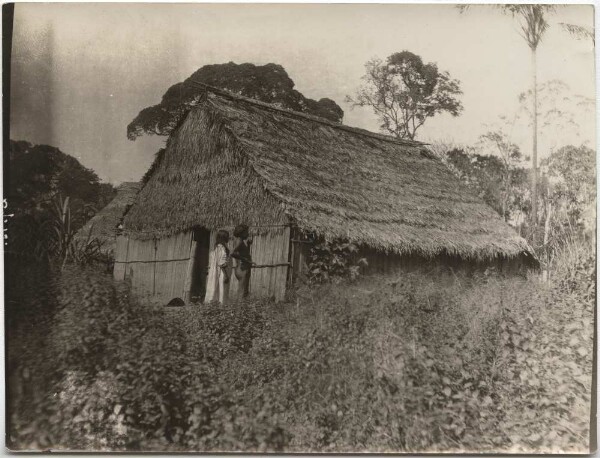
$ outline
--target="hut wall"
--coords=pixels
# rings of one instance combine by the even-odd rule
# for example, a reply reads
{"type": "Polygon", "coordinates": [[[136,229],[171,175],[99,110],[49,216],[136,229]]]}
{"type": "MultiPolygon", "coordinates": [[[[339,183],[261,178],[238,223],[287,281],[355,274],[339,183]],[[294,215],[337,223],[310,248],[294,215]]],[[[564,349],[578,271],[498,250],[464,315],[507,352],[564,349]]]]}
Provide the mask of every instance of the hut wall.
{"type": "Polygon", "coordinates": [[[388,254],[370,249],[363,249],[362,254],[367,260],[368,265],[363,271],[364,275],[393,273],[399,271],[412,271],[423,268],[428,268],[433,269],[443,267],[451,268],[456,271],[469,272],[483,271],[488,268],[494,268],[500,273],[508,275],[517,275],[522,273],[525,268],[525,264],[521,258],[517,257],[509,259],[505,258],[500,258],[484,261],[477,261],[465,260],[455,256],[440,255],[432,259],[422,257],[415,255],[408,255],[388,254]]]}
{"type": "MultiPolygon", "coordinates": [[[[195,251],[193,245],[192,230],[172,237],[156,240],[139,240],[123,236],[118,236],[114,273],[114,278],[119,280],[130,279],[133,291],[140,296],[151,296],[153,300],[166,303],[177,296],[189,301],[191,268],[195,251]]],[[[253,235],[253,242],[251,246],[251,255],[257,266],[253,269],[250,285],[250,294],[255,297],[269,297],[281,302],[285,297],[289,266],[290,229],[286,227],[276,227],[261,234],[253,235]]],[[[234,275],[230,285],[230,297],[234,298],[238,295],[239,283],[234,275]]],[[[209,251],[214,250],[217,229],[210,232],[209,251]]],[[[230,251],[234,249],[236,240],[232,239],[229,244],[230,251]]]]}
{"type": "Polygon", "coordinates": [[[113,274],[115,280],[125,280],[127,271],[126,266],[127,266],[126,262],[128,257],[129,237],[120,235],[116,237],[115,260],[113,274]]]}
{"type": "Polygon", "coordinates": [[[190,259],[190,250],[192,235],[190,231],[157,241],[156,249],[155,278],[155,296],[161,301],[166,303],[175,297],[184,298],[185,283],[187,278],[186,276],[190,259]]]}
{"type": "Polygon", "coordinates": [[[127,279],[131,281],[133,291],[140,296],[151,295],[156,301],[167,302],[176,297],[183,298],[190,256],[191,232],[185,232],[172,237],[156,240],[140,240],[123,236],[117,237],[117,249],[115,261],[114,278],[120,280],[127,279]]]}

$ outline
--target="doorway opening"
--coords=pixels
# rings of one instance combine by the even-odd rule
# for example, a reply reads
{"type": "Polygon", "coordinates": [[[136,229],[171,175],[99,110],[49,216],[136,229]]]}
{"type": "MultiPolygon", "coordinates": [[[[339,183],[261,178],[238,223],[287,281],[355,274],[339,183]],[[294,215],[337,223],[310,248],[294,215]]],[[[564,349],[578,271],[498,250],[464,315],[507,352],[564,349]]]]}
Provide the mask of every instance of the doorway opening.
{"type": "Polygon", "coordinates": [[[191,302],[203,302],[205,297],[208,272],[209,262],[210,240],[210,231],[204,228],[195,228],[193,232],[193,239],[196,243],[192,273],[192,279],[190,291],[190,296],[191,302]]]}

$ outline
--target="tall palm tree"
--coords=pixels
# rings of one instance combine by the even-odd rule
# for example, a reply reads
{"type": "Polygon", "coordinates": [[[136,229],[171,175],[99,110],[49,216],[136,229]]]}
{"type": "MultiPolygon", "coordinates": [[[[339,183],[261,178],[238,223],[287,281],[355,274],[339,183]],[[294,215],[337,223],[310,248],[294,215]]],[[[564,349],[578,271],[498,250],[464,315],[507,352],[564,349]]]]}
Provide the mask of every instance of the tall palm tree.
{"type": "MultiPolygon", "coordinates": [[[[499,5],[503,12],[511,15],[519,21],[521,35],[524,39],[531,50],[532,70],[532,82],[533,104],[532,108],[533,118],[533,140],[532,163],[533,172],[532,179],[532,217],[534,225],[537,225],[537,195],[538,169],[537,165],[538,129],[538,107],[537,74],[537,49],[549,25],[546,19],[546,15],[553,12],[555,8],[553,5],[529,4],[517,4],[513,5],[499,5]]],[[[535,242],[535,231],[534,233],[534,244],[535,242]]]]}
{"type": "MultiPolygon", "coordinates": [[[[520,33],[531,50],[532,70],[532,86],[533,140],[532,163],[533,172],[532,177],[532,219],[535,226],[537,223],[537,194],[538,172],[537,162],[538,132],[538,105],[537,70],[537,49],[550,25],[547,20],[548,15],[553,14],[557,6],[545,4],[505,4],[496,6],[502,13],[510,15],[519,22],[520,33]]],[[[560,23],[562,27],[577,38],[590,38],[594,40],[594,32],[584,27],[570,24],[560,23]]],[[[470,5],[458,5],[459,10],[464,13],[470,5]]],[[[535,243],[535,230],[534,232],[534,245],[535,243]]]]}

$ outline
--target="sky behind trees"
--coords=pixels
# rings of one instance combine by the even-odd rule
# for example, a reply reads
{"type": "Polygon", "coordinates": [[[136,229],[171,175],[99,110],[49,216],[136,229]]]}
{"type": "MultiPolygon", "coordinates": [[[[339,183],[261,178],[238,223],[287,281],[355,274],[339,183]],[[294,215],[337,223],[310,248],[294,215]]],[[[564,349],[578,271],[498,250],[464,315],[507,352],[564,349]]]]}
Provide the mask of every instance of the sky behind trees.
{"type": "MultiPolygon", "coordinates": [[[[461,15],[453,5],[357,5],[95,4],[16,4],[11,73],[11,139],[52,145],[76,157],[86,166],[95,170],[101,178],[114,184],[141,179],[166,137],[143,137],[133,142],[126,138],[126,125],[145,107],[156,104],[171,85],[183,80],[203,65],[228,62],[264,64],[272,62],[282,65],[296,84],[296,90],[313,99],[327,97],[336,101],[345,111],[344,123],[378,132],[378,123],[369,108],[351,108],[344,98],[360,86],[365,63],[374,56],[382,58],[405,49],[421,56],[425,62],[433,62],[462,82],[464,113],[458,118],[443,114],[427,122],[417,138],[424,141],[443,140],[471,144],[502,116],[513,116],[518,106],[518,95],[529,89],[531,66],[529,49],[520,35],[515,21],[490,7],[478,6],[461,15]]],[[[559,8],[538,52],[538,83],[559,79],[569,86],[572,93],[595,99],[594,51],[592,41],[576,40],[556,25],[561,22],[593,27],[593,7],[571,5],[559,8]]],[[[584,143],[595,144],[595,112],[579,112],[575,127],[540,133],[540,160],[547,156],[551,147],[584,143]]],[[[528,155],[531,149],[530,128],[521,124],[510,131],[514,141],[528,155]]],[[[569,100],[557,107],[567,109],[569,100]]]]}

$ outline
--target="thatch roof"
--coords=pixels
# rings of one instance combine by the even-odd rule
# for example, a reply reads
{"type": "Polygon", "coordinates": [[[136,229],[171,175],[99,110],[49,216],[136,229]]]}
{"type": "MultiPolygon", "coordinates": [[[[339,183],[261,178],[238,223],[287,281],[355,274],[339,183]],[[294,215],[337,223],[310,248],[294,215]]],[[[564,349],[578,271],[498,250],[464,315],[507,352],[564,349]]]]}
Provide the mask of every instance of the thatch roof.
{"type": "Polygon", "coordinates": [[[399,140],[219,92],[207,91],[206,96],[194,106],[169,138],[164,156],[125,219],[125,229],[138,238],[160,237],[183,231],[197,225],[209,228],[231,227],[241,222],[254,226],[277,225],[291,223],[329,238],[343,237],[384,251],[432,256],[441,253],[479,259],[500,256],[512,257],[532,250],[489,206],[470,192],[422,143],[399,140]]]}
{"type": "Polygon", "coordinates": [[[128,207],[132,205],[141,186],[139,182],[126,182],[118,186],[116,195],[113,200],[104,207],[85,224],[77,233],[75,237],[76,239],[85,241],[88,237],[91,229],[91,238],[95,238],[102,242],[102,251],[113,252],[115,247],[116,227],[121,221],[128,207]]]}

